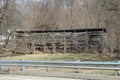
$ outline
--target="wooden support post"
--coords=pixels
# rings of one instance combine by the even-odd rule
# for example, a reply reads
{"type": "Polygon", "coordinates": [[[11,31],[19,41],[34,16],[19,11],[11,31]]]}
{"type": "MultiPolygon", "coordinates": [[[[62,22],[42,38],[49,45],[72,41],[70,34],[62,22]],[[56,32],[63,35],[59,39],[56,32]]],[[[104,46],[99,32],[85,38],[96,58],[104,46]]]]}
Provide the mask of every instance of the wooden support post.
{"type": "Polygon", "coordinates": [[[86,34],[85,39],[86,39],[85,48],[86,53],[88,53],[88,32],[86,30],[86,34]]]}
{"type": "Polygon", "coordinates": [[[33,45],[33,54],[36,50],[36,47],[34,42],[33,45]]]}
{"type": "Polygon", "coordinates": [[[45,39],[46,36],[44,32],[44,44],[43,42],[44,46],[44,52],[46,52],[46,37],[45,39]]]}
{"type": "Polygon", "coordinates": [[[51,35],[53,40],[52,47],[53,47],[52,52],[55,53],[56,53],[56,41],[55,34],[53,34],[51,35]]]}
{"type": "MultiPolygon", "coordinates": [[[[36,51],[35,40],[33,40],[33,43],[32,43],[33,45],[32,46],[33,46],[33,54],[36,51]]],[[[35,39],[35,38],[34,38],[35,39]]]]}
{"type": "Polygon", "coordinates": [[[56,47],[55,43],[52,44],[53,48],[53,53],[56,53],[56,47]]]}
{"type": "Polygon", "coordinates": [[[64,53],[68,52],[67,51],[66,39],[65,32],[64,33],[64,53]]]}
{"type": "Polygon", "coordinates": [[[13,36],[14,38],[14,44],[13,53],[17,54],[16,53],[16,37],[17,35],[15,31],[13,36]]]}
{"type": "Polygon", "coordinates": [[[102,43],[102,47],[101,45],[102,49],[102,53],[106,52],[105,51],[105,34],[103,32],[102,37],[102,41],[101,39],[102,43]]]}
{"type": "Polygon", "coordinates": [[[106,45],[105,46],[106,40],[106,34],[105,33],[101,33],[100,37],[101,39],[99,40],[101,40],[100,44],[101,42],[100,51],[102,53],[106,52],[105,51],[106,45]]]}
{"type": "Polygon", "coordinates": [[[46,52],[46,45],[44,41],[44,52],[46,52]]]}

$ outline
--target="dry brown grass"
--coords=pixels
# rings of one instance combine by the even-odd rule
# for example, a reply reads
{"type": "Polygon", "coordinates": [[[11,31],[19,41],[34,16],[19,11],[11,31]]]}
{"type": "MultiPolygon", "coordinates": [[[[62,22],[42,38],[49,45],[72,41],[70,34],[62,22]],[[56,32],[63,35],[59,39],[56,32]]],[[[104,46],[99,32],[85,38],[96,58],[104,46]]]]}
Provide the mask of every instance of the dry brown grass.
{"type": "Polygon", "coordinates": [[[55,54],[48,54],[50,53],[46,54],[48,53],[45,54],[41,52],[36,52],[33,54],[28,54],[16,56],[10,56],[2,58],[2,59],[7,60],[22,60],[20,59],[25,60],[57,60],[72,61],[113,61],[117,60],[117,59],[113,57],[109,57],[104,55],[100,56],[99,54],[84,54],[86,53],[82,54],[74,54],[70,53],[62,54],[61,53],[55,54]]]}
{"type": "Polygon", "coordinates": [[[34,51],[33,54],[46,54],[40,51],[34,51]]]}

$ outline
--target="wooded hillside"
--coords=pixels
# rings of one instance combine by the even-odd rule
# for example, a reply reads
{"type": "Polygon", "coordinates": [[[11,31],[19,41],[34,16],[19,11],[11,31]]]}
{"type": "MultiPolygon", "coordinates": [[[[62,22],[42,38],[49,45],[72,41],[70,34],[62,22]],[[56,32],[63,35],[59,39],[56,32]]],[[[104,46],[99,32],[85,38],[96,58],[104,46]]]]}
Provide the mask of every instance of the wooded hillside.
{"type": "Polygon", "coordinates": [[[71,29],[90,28],[106,28],[107,32],[107,52],[113,53],[118,52],[120,52],[120,0],[0,0],[0,34],[4,34],[8,32],[8,30],[14,31],[16,29],[27,29],[36,30],[44,30],[67,29],[71,29]]]}

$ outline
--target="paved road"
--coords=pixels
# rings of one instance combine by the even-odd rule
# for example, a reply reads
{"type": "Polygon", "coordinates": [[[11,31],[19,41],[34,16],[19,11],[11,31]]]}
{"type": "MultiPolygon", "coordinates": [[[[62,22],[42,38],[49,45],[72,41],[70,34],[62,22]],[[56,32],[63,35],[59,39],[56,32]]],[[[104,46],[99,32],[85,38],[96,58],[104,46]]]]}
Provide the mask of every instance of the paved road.
{"type": "MultiPolygon", "coordinates": [[[[13,75],[17,75],[15,74],[19,75],[23,75],[36,76],[50,77],[56,77],[69,78],[77,78],[75,79],[71,79],[74,80],[79,79],[77,80],[84,79],[97,80],[120,80],[120,76],[116,76],[112,75],[114,76],[110,75],[105,75],[93,74],[89,74],[75,73],[61,73],[57,72],[59,73],[55,72],[57,73],[53,72],[47,72],[33,71],[34,72],[30,71],[9,71],[9,74],[13,75]]],[[[70,79],[64,79],[67,80],[72,80],[70,79]]],[[[50,78],[49,80],[51,80],[50,78]]]]}
{"type": "Polygon", "coordinates": [[[24,76],[10,75],[0,75],[0,80],[81,80],[79,79],[75,79],[65,78],[61,78],[47,77],[42,77],[28,76],[24,76]]]}

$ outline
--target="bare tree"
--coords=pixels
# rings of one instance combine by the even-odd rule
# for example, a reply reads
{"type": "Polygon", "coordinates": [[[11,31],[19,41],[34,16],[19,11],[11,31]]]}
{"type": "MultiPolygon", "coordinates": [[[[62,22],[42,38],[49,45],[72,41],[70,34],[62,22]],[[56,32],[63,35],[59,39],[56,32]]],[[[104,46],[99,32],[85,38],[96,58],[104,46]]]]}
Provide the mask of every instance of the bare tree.
{"type": "Polygon", "coordinates": [[[119,35],[120,33],[119,29],[120,31],[119,25],[120,27],[120,0],[42,0],[38,1],[34,0],[23,0],[23,2],[17,3],[16,0],[0,0],[1,4],[0,5],[0,27],[1,33],[6,31],[9,29],[14,31],[15,27],[13,26],[18,26],[19,28],[26,29],[35,29],[44,30],[63,29],[67,29],[86,28],[106,28],[107,32],[107,43],[108,52],[112,53],[117,52],[119,52],[120,48],[120,39],[119,35]]]}

